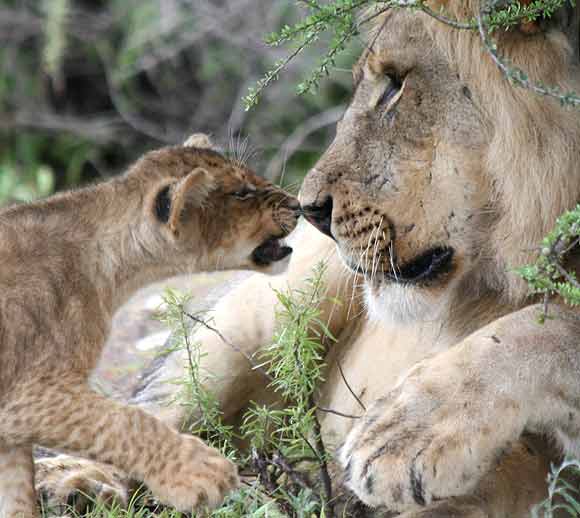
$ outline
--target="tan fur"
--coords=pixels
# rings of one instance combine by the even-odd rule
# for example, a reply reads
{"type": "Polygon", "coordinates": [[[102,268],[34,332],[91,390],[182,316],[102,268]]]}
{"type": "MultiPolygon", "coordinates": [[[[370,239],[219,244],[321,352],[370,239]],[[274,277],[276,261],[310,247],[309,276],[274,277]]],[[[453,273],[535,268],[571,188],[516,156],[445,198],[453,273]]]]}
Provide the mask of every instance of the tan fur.
{"type": "MultiPolygon", "coordinates": [[[[298,201],[243,167],[210,150],[185,146],[152,151],[139,160],[125,175],[93,187],[0,211],[0,452],[0,518],[36,517],[31,448],[33,444],[77,453],[119,467],[133,478],[144,481],[159,499],[185,511],[200,506],[216,506],[226,493],[239,484],[235,466],[196,438],[180,434],[142,410],[114,402],[90,390],[86,381],[100,356],[114,311],[134,290],[145,283],[179,273],[232,268],[252,269],[266,272],[277,266],[256,264],[252,256],[254,249],[270,238],[285,236],[296,226],[298,201]]],[[[118,496],[117,485],[101,482],[101,499],[118,496]]],[[[62,484],[92,491],[91,487],[70,480],[62,484]]]]}
{"type": "MultiPolygon", "coordinates": [[[[332,198],[330,230],[337,243],[310,228],[303,228],[295,239],[308,245],[297,249],[284,278],[274,280],[273,287],[302,287],[313,265],[323,257],[329,261],[327,280],[329,296],[343,299],[340,306],[327,301],[321,309],[338,341],[328,348],[326,376],[317,396],[320,406],[363,417],[353,420],[319,412],[325,444],[340,460],[333,465],[335,492],[341,496],[344,482],[369,506],[402,513],[403,517],[524,518],[546,495],[545,479],[550,461],[558,461],[561,452],[580,454],[580,320],[577,313],[552,302],[553,319],[540,326],[535,318],[542,311],[510,268],[532,259],[539,242],[558,214],[580,200],[579,142],[580,118],[576,112],[506,84],[482,50],[477,35],[453,31],[422,14],[393,9],[377,21],[369,39],[372,44],[355,68],[356,91],[332,144],[305,180],[300,201],[313,209],[332,198]],[[435,246],[454,249],[450,267],[427,282],[401,284],[392,280],[421,254],[435,246]],[[404,86],[384,103],[380,100],[393,84],[393,76],[404,86]],[[345,383],[338,368],[367,408],[363,411],[345,383]],[[555,452],[544,439],[547,434],[557,447],[555,452]]],[[[564,8],[553,22],[542,22],[533,34],[517,28],[501,36],[501,51],[536,79],[579,91],[580,73],[577,68],[579,8],[564,8]]],[[[216,327],[249,355],[267,343],[273,331],[275,297],[268,282],[255,276],[236,288],[216,306],[216,327]],[[238,301],[248,293],[252,294],[241,312],[238,301]]],[[[215,335],[204,329],[196,335],[208,352],[202,366],[216,376],[207,381],[232,419],[252,400],[269,399],[263,378],[215,335]]],[[[176,426],[188,418],[178,409],[164,406],[175,390],[162,381],[180,376],[187,361],[181,354],[173,354],[135,399],[176,426]]],[[[453,16],[472,17],[478,3],[451,1],[443,2],[453,16]]]]}

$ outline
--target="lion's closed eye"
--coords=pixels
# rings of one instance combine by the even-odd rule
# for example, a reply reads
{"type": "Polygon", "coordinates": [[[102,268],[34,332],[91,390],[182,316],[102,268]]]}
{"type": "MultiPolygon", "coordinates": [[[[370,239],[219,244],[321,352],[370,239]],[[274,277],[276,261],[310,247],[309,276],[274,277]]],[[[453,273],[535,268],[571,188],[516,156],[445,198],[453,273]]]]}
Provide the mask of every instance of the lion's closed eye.
{"type": "Polygon", "coordinates": [[[386,73],[385,76],[385,84],[382,95],[381,93],[376,104],[377,107],[389,107],[400,98],[400,95],[403,89],[404,81],[399,78],[398,75],[386,73]]]}

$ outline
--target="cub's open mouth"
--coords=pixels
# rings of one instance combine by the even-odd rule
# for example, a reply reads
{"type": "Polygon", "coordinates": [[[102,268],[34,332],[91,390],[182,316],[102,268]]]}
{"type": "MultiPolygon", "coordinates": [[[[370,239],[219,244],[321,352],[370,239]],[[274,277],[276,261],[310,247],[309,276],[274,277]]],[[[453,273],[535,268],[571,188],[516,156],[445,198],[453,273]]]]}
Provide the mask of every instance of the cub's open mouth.
{"type": "Polygon", "coordinates": [[[280,238],[271,237],[255,249],[252,253],[252,259],[257,266],[266,266],[274,262],[280,261],[288,256],[293,252],[292,248],[283,244],[280,238]]]}
{"type": "MultiPolygon", "coordinates": [[[[452,260],[455,251],[449,247],[434,247],[422,253],[401,265],[391,269],[383,273],[383,278],[391,282],[401,284],[424,284],[434,280],[441,275],[450,272],[453,268],[452,260]]],[[[350,265],[348,265],[362,275],[370,276],[370,272],[365,272],[361,267],[355,268],[350,265]]],[[[372,277],[377,278],[379,274],[375,273],[372,277]]]]}

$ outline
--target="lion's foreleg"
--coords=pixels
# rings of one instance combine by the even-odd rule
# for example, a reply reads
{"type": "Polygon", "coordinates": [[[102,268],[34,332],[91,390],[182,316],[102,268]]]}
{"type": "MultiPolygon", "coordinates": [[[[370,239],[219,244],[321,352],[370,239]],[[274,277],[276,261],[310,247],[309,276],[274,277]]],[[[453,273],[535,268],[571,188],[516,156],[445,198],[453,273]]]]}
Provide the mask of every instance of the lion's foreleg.
{"type": "Polygon", "coordinates": [[[554,436],[567,453],[577,455],[580,442],[580,326],[576,315],[554,307],[554,318],[541,325],[536,320],[542,308],[530,307],[500,319],[475,333],[453,348],[416,365],[392,391],[374,404],[351,432],[342,451],[342,459],[350,478],[351,488],[366,502],[372,505],[384,504],[403,510],[411,506],[423,506],[443,498],[470,494],[525,431],[548,433],[554,436]]]}

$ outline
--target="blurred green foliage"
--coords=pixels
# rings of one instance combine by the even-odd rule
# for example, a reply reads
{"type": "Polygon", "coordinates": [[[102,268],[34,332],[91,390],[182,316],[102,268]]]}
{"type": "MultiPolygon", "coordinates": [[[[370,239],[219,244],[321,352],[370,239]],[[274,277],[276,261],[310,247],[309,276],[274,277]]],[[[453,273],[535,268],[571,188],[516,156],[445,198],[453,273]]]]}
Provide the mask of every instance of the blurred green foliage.
{"type": "Polygon", "coordinates": [[[227,150],[239,152],[247,135],[251,150],[258,149],[249,164],[276,180],[284,173],[285,183],[298,182],[328,144],[337,118],[350,90],[350,63],[357,49],[338,61],[333,78],[322,84],[317,95],[296,97],[294,85],[309,73],[318,58],[315,47],[289,68],[286,78],[268,90],[258,108],[247,114],[241,99],[248,89],[285,51],[271,48],[262,42],[264,35],[299,19],[303,13],[295,2],[285,0],[79,0],[0,0],[0,203],[28,199],[118,173],[146,150],[180,142],[192,132],[208,132],[227,150]]]}

